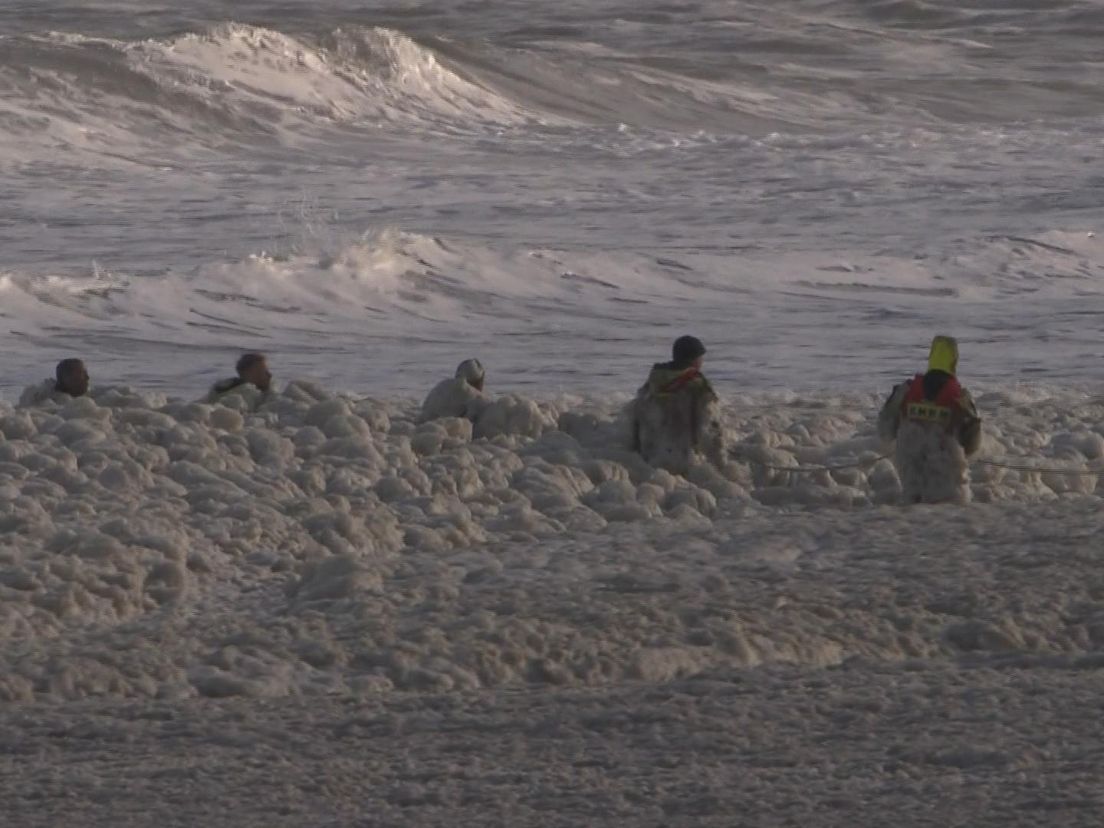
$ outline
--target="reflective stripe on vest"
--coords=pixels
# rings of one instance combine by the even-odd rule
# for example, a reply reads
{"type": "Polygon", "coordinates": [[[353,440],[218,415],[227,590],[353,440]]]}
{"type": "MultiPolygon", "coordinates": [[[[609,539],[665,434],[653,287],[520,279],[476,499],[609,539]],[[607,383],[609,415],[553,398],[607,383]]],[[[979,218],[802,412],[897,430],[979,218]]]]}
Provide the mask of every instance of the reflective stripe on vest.
{"type": "Polygon", "coordinates": [[[945,424],[949,423],[953,413],[951,408],[922,402],[920,403],[910,403],[905,406],[905,415],[906,419],[914,421],[931,422],[945,424]]]}
{"type": "Polygon", "coordinates": [[[961,388],[954,377],[949,378],[934,400],[927,400],[924,394],[923,375],[917,374],[911,382],[902,404],[902,413],[907,420],[935,423],[948,426],[951,422],[959,403],[961,388]]]}

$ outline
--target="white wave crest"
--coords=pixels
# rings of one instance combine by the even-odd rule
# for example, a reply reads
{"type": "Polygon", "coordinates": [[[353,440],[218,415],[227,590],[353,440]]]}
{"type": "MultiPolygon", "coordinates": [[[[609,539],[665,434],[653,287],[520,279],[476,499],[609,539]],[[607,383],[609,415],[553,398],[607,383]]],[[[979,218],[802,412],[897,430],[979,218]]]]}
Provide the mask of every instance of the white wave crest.
{"type": "Polygon", "coordinates": [[[164,374],[161,357],[170,360],[179,383],[209,370],[212,349],[228,356],[242,348],[274,350],[327,381],[353,380],[401,391],[414,391],[461,350],[473,352],[518,385],[608,386],[632,390],[649,364],[662,358],[673,337],[690,331],[706,339],[717,360],[710,369],[718,378],[753,387],[811,387],[830,377],[881,384],[897,381],[914,369],[933,330],[957,334],[964,342],[964,368],[971,377],[1001,383],[1009,375],[1009,343],[1016,343],[1014,371],[1044,372],[1053,380],[1090,381],[1100,370],[1080,357],[1094,341],[1085,321],[1104,284],[1104,252],[1097,236],[1066,231],[1021,238],[995,238],[932,260],[889,255],[798,252],[785,253],[669,252],[546,249],[388,230],[279,254],[261,252],[241,260],[216,261],[190,271],[138,276],[97,271],[88,277],[18,273],[0,275],[0,313],[10,317],[2,340],[12,366],[8,383],[28,380],[40,371],[42,355],[66,341],[132,379],[155,380],[164,374]],[[1039,313],[1024,317],[1024,300],[1031,301],[1039,313]]]}
{"type": "Polygon", "coordinates": [[[294,145],[300,136],[316,136],[333,127],[397,131],[399,135],[467,134],[498,130],[541,120],[536,112],[451,69],[431,50],[398,31],[380,28],[342,28],[315,40],[258,27],[227,22],[205,33],[190,33],[166,40],[123,41],[59,33],[0,39],[0,128],[22,154],[47,149],[56,153],[81,149],[130,159],[173,151],[183,140],[190,146],[221,148],[231,144],[276,140],[294,145]]]}
{"type": "Polygon", "coordinates": [[[272,107],[289,114],[299,113],[343,122],[384,123],[408,118],[464,124],[509,125],[532,118],[521,107],[463,77],[443,64],[434,52],[401,33],[385,28],[339,29],[316,43],[267,29],[230,22],[204,34],[187,34],[169,41],[147,41],[126,47],[132,65],[156,77],[163,84],[187,88],[199,96],[239,96],[240,102],[272,107]]]}

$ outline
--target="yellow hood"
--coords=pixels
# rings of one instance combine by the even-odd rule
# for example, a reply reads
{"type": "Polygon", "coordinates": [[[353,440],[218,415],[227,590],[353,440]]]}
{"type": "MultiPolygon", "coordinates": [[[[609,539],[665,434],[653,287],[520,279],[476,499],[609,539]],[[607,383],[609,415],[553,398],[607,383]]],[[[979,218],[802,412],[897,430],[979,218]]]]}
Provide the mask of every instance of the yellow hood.
{"type": "Polygon", "coordinates": [[[936,336],[932,341],[929,358],[928,371],[936,370],[943,371],[952,375],[956,374],[958,359],[958,347],[957,342],[954,338],[947,336],[936,336]]]}

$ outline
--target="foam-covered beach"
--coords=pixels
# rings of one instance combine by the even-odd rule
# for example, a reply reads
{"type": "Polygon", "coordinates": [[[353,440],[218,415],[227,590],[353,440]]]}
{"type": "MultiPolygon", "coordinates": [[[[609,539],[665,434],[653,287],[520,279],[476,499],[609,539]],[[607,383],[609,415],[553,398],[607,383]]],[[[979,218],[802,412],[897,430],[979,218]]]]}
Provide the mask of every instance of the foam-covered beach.
{"type": "Polygon", "coordinates": [[[1096,475],[1104,449],[1097,422],[1104,400],[1045,397],[1021,401],[1025,414],[988,429],[987,456],[1030,451],[1045,474],[975,467],[975,507],[900,509],[896,473],[872,436],[867,399],[837,397],[776,399],[723,410],[733,460],[720,471],[703,462],[683,478],[650,467],[628,449],[622,412],[577,398],[538,403],[515,394],[498,398],[479,420],[479,437],[464,418],[417,423],[412,404],[332,396],[310,383],[295,382],[253,413],[243,395],[229,398],[235,407],[176,402],[119,388],[40,408],[4,408],[0,423],[3,630],[7,639],[1,691],[8,702],[120,698],[260,697],[402,691],[466,691],[531,684],[594,686],[629,680],[664,681],[712,669],[780,663],[829,668],[858,657],[892,662],[1008,648],[1071,654],[1093,642],[1042,608],[1078,581],[1075,555],[1047,563],[1070,577],[1038,584],[1035,523],[1068,518],[1070,545],[1099,508],[1096,475]],[[988,567],[991,556],[1012,566],[971,586],[957,566],[988,567]],[[850,462],[857,466],[794,475],[782,467],[850,462]],[[917,542],[945,548],[941,556],[918,555],[917,542]],[[1036,606],[1014,611],[1008,591],[1036,606]],[[958,588],[982,593],[959,607],[958,588]],[[1048,411],[1061,425],[1040,428],[1048,411]]]}
{"type": "MultiPolygon", "coordinates": [[[[446,825],[499,813],[511,824],[610,824],[619,816],[668,824],[732,824],[732,808],[744,809],[751,825],[832,817],[826,824],[878,824],[865,810],[870,798],[938,816],[962,807],[1055,809],[1078,825],[1081,806],[1031,782],[1056,751],[1090,751],[1094,728],[1070,713],[1097,684],[1101,635],[1097,478],[975,468],[974,506],[898,508],[896,476],[873,436],[872,397],[768,395],[723,407],[733,461],[722,472],[701,465],[685,479],[652,469],[625,448],[621,404],[570,396],[540,402],[510,394],[495,400],[476,437],[469,421],[452,418],[418,425],[414,401],[358,399],[296,381],[256,410],[244,395],[231,407],[168,401],[161,395],[109,388],[65,404],[0,410],[0,590],[6,809],[18,825],[46,825],[75,796],[99,819],[123,825],[233,815],[235,824],[329,824],[355,818],[370,824],[446,825]],[[860,465],[798,476],[762,466],[860,465]],[[956,796],[929,801],[952,778],[972,781],[956,796]],[[64,783],[24,785],[48,770],[73,777],[64,783]],[[134,809],[103,793],[124,788],[145,805],[134,809]],[[191,785],[204,797],[173,810],[191,785]]],[[[1104,401],[1081,394],[981,395],[980,404],[1006,413],[986,430],[985,458],[1030,453],[1042,467],[1088,472],[1100,464],[1104,401]]],[[[1076,764],[1061,773],[1083,786],[1076,764]]]]}

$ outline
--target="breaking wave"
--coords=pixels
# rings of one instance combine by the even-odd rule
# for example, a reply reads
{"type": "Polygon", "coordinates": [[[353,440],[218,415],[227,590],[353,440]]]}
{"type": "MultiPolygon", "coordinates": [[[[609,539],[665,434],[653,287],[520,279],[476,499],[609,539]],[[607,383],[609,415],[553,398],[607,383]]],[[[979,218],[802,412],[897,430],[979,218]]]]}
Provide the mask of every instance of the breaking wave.
{"type": "MultiPolygon", "coordinates": [[[[453,363],[460,348],[493,362],[498,378],[520,386],[558,382],[586,388],[638,372],[658,343],[682,329],[693,329],[724,353],[743,357],[714,366],[718,376],[765,388],[817,386],[845,360],[867,376],[881,376],[887,344],[900,343],[902,350],[924,339],[933,325],[974,331],[970,343],[970,376],[996,381],[1006,374],[1009,343],[1019,342],[1019,368],[1083,382],[1092,372],[1075,356],[1094,345],[1085,302],[1104,293],[1104,247],[1093,233],[1053,232],[1033,237],[994,237],[929,261],[885,254],[747,252],[735,262],[728,251],[673,252],[568,250],[480,242],[389,230],[352,240],[205,264],[192,271],[137,275],[96,270],[85,276],[0,272],[0,294],[8,351],[23,358],[50,352],[69,340],[94,349],[112,381],[161,382],[157,353],[164,353],[183,377],[209,377],[212,350],[231,354],[241,347],[273,349],[310,374],[325,380],[416,392],[426,384],[426,365],[453,363]],[[570,341],[575,352],[600,351],[602,368],[596,375],[548,346],[548,341],[570,341]],[[1028,300],[1051,320],[1043,331],[1021,313],[1028,300]],[[136,369],[129,358],[137,344],[146,361],[136,369]],[[827,312],[840,327],[834,335],[823,328],[827,312]],[[733,308],[741,308],[741,325],[733,327],[733,308]]],[[[36,377],[42,365],[15,365],[5,380],[8,385],[36,377]]]]}
{"type": "Polygon", "coordinates": [[[124,139],[148,144],[167,143],[174,136],[214,148],[226,141],[261,139],[328,125],[390,126],[413,125],[443,129],[507,126],[536,118],[531,112],[449,69],[432,52],[399,32],[378,28],[339,29],[313,42],[278,32],[239,24],[224,24],[204,34],[187,34],[168,40],[130,42],[57,34],[0,39],[0,128],[17,136],[52,139],[57,145],[110,147],[124,139]]]}
{"type": "MultiPolygon", "coordinates": [[[[1024,67],[1010,96],[1006,74],[988,69],[1012,58],[975,39],[993,25],[960,12],[911,2],[875,4],[857,19],[846,7],[832,17],[783,7],[758,11],[752,20],[699,21],[686,30],[699,47],[691,52],[672,29],[618,38],[598,30],[593,38],[541,38],[535,30],[520,45],[426,35],[415,38],[394,29],[351,25],[319,33],[294,33],[233,22],[164,39],[124,40],[59,33],[0,36],[0,134],[50,148],[124,153],[136,147],[169,151],[181,142],[215,151],[244,142],[295,141],[345,127],[408,140],[422,135],[487,134],[527,127],[558,129],[593,124],[729,135],[923,123],[1059,116],[1083,111],[1095,101],[1097,83],[1093,75],[1024,67]],[[907,21],[927,20],[922,33],[905,26],[907,21]]],[[[630,24],[605,21],[615,33],[630,24]]]]}

